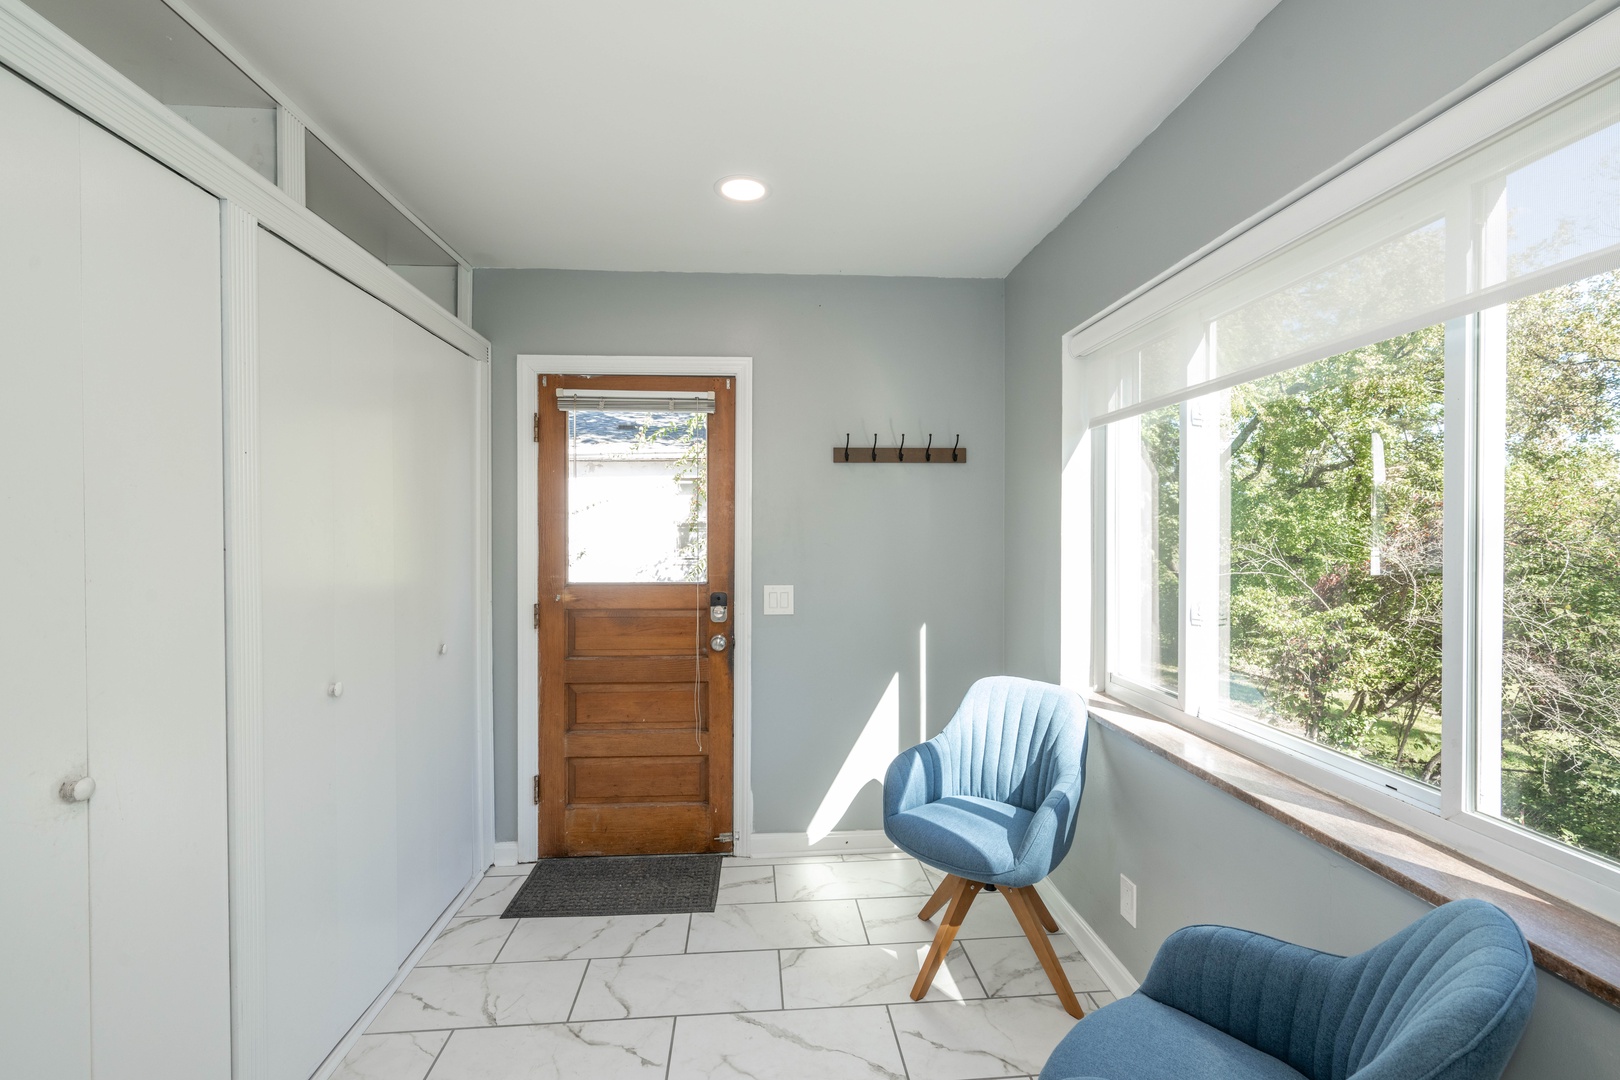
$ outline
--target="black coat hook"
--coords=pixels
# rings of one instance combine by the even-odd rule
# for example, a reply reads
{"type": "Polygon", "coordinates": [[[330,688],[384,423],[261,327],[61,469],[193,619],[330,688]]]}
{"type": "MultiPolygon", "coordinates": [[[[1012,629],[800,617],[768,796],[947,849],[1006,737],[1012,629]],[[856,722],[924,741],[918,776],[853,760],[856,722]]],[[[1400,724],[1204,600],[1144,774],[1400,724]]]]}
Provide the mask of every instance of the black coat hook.
{"type": "Polygon", "coordinates": [[[928,438],[928,442],[925,451],[925,461],[931,462],[931,452],[932,436],[930,432],[928,438]]]}
{"type": "Polygon", "coordinates": [[[844,462],[849,462],[850,433],[846,433],[846,444],[844,450],[844,462]]]}
{"type": "Polygon", "coordinates": [[[877,462],[877,449],[878,437],[875,433],[871,455],[871,459],[873,462],[877,462]]]}
{"type": "Polygon", "coordinates": [[[952,462],[958,461],[958,453],[957,446],[959,446],[960,438],[959,433],[956,437],[955,443],[952,450],[952,462]]]}
{"type": "Polygon", "coordinates": [[[904,459],[904,442],[905,436],[902,434],[900,438],[900,442],[898,450],[898,460],[903,463],[904,459]]]}

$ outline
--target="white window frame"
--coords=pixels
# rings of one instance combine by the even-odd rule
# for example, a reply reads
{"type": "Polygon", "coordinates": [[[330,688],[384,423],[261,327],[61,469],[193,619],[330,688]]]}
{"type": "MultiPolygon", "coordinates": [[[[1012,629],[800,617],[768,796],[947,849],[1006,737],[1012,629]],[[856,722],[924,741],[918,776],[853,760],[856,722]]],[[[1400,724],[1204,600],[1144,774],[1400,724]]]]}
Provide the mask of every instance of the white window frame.
{"type": "MultiPolygon", "coordinates": [[[[1264,219],[1186,267],[1117,303],[1064,335],[1066,444],[1081,467],[1064,471],[1063,531],[1063,598],[1065,681],[1087,686],[1355,804],[1511,876],[1620,923],[1620,866],[1475,809],[1499,804],[1500,783],[1476,774],[1479,743],[1500,738],[1499,690],[1500,680],[1501,507],[1483,488],[1500,484],[1502,441],[1484,434],[1501,424],[1500,380],[1481,377],[1482,354],[1489,354],[1505,308],[1495,308],[1455,317],[1446,323],[1445,561],[1442,748],[1449,767],[1440,791],[1264,724],[1201,708],[1197,673],[1188,673],[1187,645],[1193,634],[1184,556],[1180,696],[1172,698],[1110,675],[1108,661],[1109,504],[1106,430],[1084,414],[1084,358],[1202,291],[1620,71],[1620,12],[1597,21],[1264,219]]],[[[1473,271],[1491,266],[1490,213],[1482,231],[1450,230],[1467,238],[1473,271]]],[[[1187,483],[1183,477],[1183,515],[1188,514],[1187,483]]],[[[1472,204],[1451,211],[1475,215],[1472,204]]]]}

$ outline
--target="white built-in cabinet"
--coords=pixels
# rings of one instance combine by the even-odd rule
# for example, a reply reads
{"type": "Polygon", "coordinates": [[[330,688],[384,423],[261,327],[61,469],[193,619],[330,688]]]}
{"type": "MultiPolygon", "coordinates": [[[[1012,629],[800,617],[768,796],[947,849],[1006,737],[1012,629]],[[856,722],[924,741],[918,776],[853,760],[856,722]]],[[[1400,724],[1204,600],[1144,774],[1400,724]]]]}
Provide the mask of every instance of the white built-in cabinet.
{"type": "Polygon", "coordinates": [[[372,1000],[475,871],[474,577],[476,363],[266,232],[258,239],[260,476],[262,519],[266,941],[271,1077],[306,1077],[372,1000]]]}
{"type": "Polygon", "coordinates": [[[219,204],[216,199],[4,71],[0,73],[0,500],[0,1076],[60,1080],[219,1080],[230,1075],[230,981],[227,862],[219,204]],[[96,784],[88,801],[64,801],[59,786],[88,775],[96,784]]]}
{"type": "Polygon", "coordinates": [[[241,213],[0,68],[0,819],[0,1077],[11,1080],[306,1080],[375,1000],[481,867],[477,721],[485,673],[478,655],[481,365],[268,232],[246,228],[252,259],[241,259],[241,213]],[[65,800],[62,785],[89,776],[96,786],[87,801],[65,800]]]}

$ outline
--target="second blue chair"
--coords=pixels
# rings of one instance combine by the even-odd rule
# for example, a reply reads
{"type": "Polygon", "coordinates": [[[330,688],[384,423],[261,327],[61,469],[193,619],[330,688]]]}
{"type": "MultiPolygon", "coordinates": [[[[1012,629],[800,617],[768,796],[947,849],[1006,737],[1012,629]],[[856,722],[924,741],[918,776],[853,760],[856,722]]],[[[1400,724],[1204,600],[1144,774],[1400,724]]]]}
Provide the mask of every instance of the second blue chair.
{"type": "Polygon", "coordinates": [[[974,683],[950,723],[934,738],[900,754],[888,769],[884,786],[884,826],[887,837],[903,850],[947,875],[918,915],[926,921],[942,908],[947,910],[910,996],[919,1001],[927,992],[978,892],[991,888],[1004,894],[1067,1012],[1078,1018],[1084,1014],[1046,934],[1059,929],[1034,888],[1061,861],[1071,846],[1084,777],[1087,717],[1079,695],[1057,686],[1011,677],[992,677],[974,683]]]}

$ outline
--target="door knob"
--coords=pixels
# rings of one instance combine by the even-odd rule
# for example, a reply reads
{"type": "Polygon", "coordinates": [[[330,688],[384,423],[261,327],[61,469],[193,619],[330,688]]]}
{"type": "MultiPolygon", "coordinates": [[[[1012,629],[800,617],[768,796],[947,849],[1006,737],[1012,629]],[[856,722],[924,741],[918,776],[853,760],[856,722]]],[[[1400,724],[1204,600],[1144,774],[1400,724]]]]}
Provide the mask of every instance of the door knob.
{"type": "Polygon", "coordinates": [[[72,803],[88,801],[93,795],[96,789],[96,784],[93,778],[87,776],[72,780],[64,781],[61,785],[59,791],[60,796],[64,801],[72,803]]]}
{"type": "Polygon", "coordinates": [[[723,652],[727,646],[727,639],[725,635],[721,634],[717,634],[711,637],[709,644],[712,650],[716,652],[723,652]]]}

